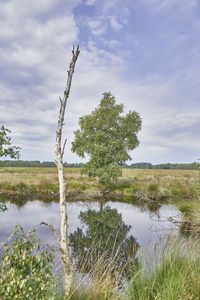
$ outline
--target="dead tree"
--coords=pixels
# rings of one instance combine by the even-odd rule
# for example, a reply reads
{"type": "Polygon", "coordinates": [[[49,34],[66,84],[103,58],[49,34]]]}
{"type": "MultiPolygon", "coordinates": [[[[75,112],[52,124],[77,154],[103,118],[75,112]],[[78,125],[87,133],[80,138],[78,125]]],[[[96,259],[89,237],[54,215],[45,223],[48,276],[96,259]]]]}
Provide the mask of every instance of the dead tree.
{"type": "Polygon", "coordinates": [[[53,227],[53,226],[45,222],[40,223],[49,227],[50,229],[55,235],[59,243],[60,247],[61,256],[64,268],[64,284],[65,294],[68,295],[73,285],[74,277],[73,263],[70,257],[69,250],[67,234],[67,217],[66,194],[66,182],[64,176],[63,157],[66,143],[67,139],[66,138],[62,146],[62,131],[64,123],[64,119],[66,106],[70,91],[72,79],[77,59],[80,52],[78,45],[76,49],[73,46],[72,53],[72,57],[68,72],[67,82],[62,100],[60,97],[60,108],[57,127],[56,136],[56,158],[55,162],[57,167],[58,173],[59,184],[60,206],[60,237],[58,234],[53,227]]]}

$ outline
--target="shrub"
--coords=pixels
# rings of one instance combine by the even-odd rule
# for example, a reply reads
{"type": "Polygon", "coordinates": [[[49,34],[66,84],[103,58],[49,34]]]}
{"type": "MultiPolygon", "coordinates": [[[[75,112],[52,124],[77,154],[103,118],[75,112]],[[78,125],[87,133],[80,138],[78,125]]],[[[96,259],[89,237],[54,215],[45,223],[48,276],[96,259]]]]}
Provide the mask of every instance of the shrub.
{"type": "Polygon", "coordinates": [[[55,281],[52,272],[52,264],[54,260],[53,251],[48,245],[42,251],[41,246],[41,241],[36,239],[36,234],[35,230],[31,230],[28,234],[24,232],[23,228],[17,225],[13,234],[14,239],[10,246],[3,242],[3,249],[0,255],[0,299],[2,300],[21,299],[19,300],[30,299],[38,300],[45,299],[54,299],[55,281]]]}

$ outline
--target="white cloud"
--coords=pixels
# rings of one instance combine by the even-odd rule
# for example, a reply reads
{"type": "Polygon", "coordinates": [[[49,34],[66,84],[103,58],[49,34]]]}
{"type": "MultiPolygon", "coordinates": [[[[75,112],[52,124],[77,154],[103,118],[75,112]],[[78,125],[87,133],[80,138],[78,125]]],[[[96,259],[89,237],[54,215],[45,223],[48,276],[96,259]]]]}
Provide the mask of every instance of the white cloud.
{"type": "Polygon", "coordinates": [[[87,0],[86,3],[86,5],[91,6],[95,4],[96,2],[96,0],[87,0]]]}
{"type": "Polygon", "coordinates": [[[90,26],[91,32],[94,35],[101,35],[105,33],[106,29],[106,23],[105,25],[104,20],[100,20],[96,21],[89,21],[88,24],[89,28],[90,26]]]}
{"type": "Polygon", "coordinates": [[[198,0],[189,0],[191,1],[185,0],[180,1],[178,0],[142,0],[145,5],[149,6],[156,13],[160,13],[167,12],[171,10],[176,10],[177,12],[177,9],[181,11],[180,12],[188,14],[189,13],[199,4],[198,0]]]}
{"type": "Polygon", "coordinates": [[[108,19],[109,17],[110,24],[113,29],[117,31],[118,31],[123,27],[121,23],[120,25],[120,23],[117,19],[116,16],[109,16],[108,19]]]}

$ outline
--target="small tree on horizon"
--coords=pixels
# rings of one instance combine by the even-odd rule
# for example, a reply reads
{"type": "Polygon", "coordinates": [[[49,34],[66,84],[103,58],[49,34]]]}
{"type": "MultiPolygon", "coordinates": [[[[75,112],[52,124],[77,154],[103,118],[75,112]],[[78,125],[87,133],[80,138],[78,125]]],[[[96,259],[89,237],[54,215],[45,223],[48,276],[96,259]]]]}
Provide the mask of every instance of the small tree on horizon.
{"type": "Polygon", "coordinates": [[[121,104],[115,104],[115,97],[109,92],[103,94],[103,97],[99,105],[91,114],[80,117],[79,121],[80,129],[75,132],[75,139],[72,143],[72,151],[76,153],[79,156],[84,158],[86,154],[90,157],[89,162],[83,165],[82,173],[86,174],[90,177],[97,177],[102,185],[109,186],[112,182],[116,182],[118,178],[122,175],[121,167],[126,161],[132,159],[128,153],[131,150],[135,149],[139,144],[137,134],[141,129],[142,122],[138,113],[134,111],[130,111],[125,116],[121,116],[125,107],[121,104]]]}
{"type": "MultiPolygon", "coordinates": [[[[12,146],[11,141],[11,137],[8,135],[12,132],[9,129],[4,127],[4,125],[1,125],[0,128],[0,158],[3,157],[7,157],[7,156],[13,159],[19,158],[19,153],[20,147],[16,146],[12,146]]],[[[0,198],[0,211],[4,211],[7,209],[5,203],[2,202],[0,198]]]]}
{"type": "Polygon", "coordinates": [[[19,153],[20,147],[16,146],[12,146],[11,143],[11,138],[8,134],[12,133],[11,132],[9,129],[4,127],[4,125],[1,125],[0,128],[0,157],[5,157],[9,156],[9,157],[14,159],[19,158],[19,153]]]}

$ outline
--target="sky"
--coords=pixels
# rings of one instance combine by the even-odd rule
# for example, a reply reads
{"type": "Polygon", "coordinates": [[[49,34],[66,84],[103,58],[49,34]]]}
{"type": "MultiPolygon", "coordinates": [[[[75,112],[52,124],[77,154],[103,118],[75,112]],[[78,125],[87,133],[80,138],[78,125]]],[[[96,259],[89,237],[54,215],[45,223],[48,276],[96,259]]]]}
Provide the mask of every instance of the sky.
{"type": "Polygon", "coordinates": [[[70,163],[84,162],[88,159],[81,159],[71,151],[71,143],[74,138],[74,131],[78,129],[78,118],[92,112],[98,105],[104,92],[111,92],[117,103],[124,103],[125,112],[136,110],[142,118],[142,130],[138,135],[140,146],[130,152],[132,159],[129,163],[143,162],[160,163],[188,163],[197,161],[200,156],[200,0],[66,0],[42,0],[38,1],[22,0],[0,0],[0,123],[12,130],[11,138],[14,144],[21,147],[21,160],[53,161],[55,157],[55,138],[60,101],[59,96],[63,96],[67,78],[67,72],[71,58],[72,45],[80,45],[80,55],[76,65],[69,99],[67,105],[63,138],[67,138],[64,160],[70,163]]]}

